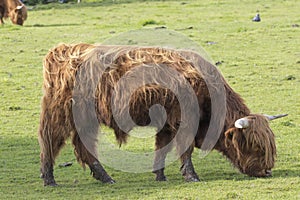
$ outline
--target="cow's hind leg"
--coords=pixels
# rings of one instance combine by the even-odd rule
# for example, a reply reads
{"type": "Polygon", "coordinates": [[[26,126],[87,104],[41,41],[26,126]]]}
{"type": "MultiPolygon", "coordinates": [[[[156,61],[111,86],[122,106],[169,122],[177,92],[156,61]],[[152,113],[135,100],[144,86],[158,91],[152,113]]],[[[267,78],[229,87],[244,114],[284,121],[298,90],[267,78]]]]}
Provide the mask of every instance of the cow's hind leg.
{"type": "Polygon", "coordinates": [[[156,181],[165,181],[167,180],[165,174],[164,175],[165,161],[166,157],[168,152],[170,152],[172,148],[172,142],[173,136],[170,127],[166,126],[161,130],[161,131],[157,133],[156,138],[156,144],[155,142],[156,148],[154,162],[153,169],[153,173],[157,174],[156,175],[156,181]]]}
{"type": "Polygon", "coordinates": [[[69,136],[69,132],[67,131],[65,126],[57,124],[52,124],[48,121],[44,120],[47,118],[42,118],[42,119],[39,130],[39,142],[41,150],[40,158],[41,160],[41,178],[43,178],[45,187],[46,186],[55,186],[57,185],[54,178],[53,171],[53,167],[55,160],[56,157],[61,149],[65,143],[65,141],[69,136]]]}
{"type": "Polygon", "coordinates": [[[73,144],[75,148],[75,154],[77,158],[77,159],[83,166],[86,164],[88,165],[94,178],[103,182],[104,183],[113,183],[115,182],[107,173],[97,158],[97,151],[96,153],[97,146],[96,148],[97,142],[97,131],[92,131],[94,132],[90,135],[87,134],[92,132],[89,131],[91,130],[86,130],[86,134],[84,134],[84,138],[80,138],[79,134],[76,132],[74,132],[72,140],[73,144]],[[82,142],[82,139],[85,140],[85,143],[82,142]]]}

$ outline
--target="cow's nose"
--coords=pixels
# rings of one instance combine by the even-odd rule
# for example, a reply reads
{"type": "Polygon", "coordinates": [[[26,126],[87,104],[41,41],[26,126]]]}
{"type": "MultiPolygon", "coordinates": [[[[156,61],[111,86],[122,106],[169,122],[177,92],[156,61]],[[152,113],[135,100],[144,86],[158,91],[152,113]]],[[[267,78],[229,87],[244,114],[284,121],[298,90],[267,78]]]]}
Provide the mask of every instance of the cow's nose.
{"type": "Polygon", "coordinates": [[[266,171],[265,169],[266,177],[271,177],[272,175],[272,171],[270,169],[267,169],[266,171]]]}

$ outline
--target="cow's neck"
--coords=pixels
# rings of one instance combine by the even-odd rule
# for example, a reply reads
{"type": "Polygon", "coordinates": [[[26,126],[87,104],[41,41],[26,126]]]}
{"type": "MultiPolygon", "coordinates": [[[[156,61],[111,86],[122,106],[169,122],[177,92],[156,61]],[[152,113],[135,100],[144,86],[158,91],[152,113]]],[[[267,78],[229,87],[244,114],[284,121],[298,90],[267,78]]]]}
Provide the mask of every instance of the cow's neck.
{"type": "Polygon", "coordinates": [[[246,116],[250,115],[250,111],[249,108],[245,105],[244,101],[240,96],[240,95],[233,91],[231,87],[226,83],[225,85],[226,95],[226,117],[224,125],[223,131],[221,134],[217,144],[216,143],[215,149],[224,153],[226,151],[225,142],[224,144],[225,134],[226,130],[227,130],[234,127],[234,125],[235,121],[246,116]]]}
{"type": "Polygon", "coordinates": [[[249,108],[245,105],[244,101],[240,96],[240,95],[233,91],[231,87],[227,84],[225,84],[226,96],[226,101],[227,99],[226,106],[227,109],[226,114],[226,118],[224,128],[226,130],[230,128],[234,127],[234,125],[235,121],[239,119],[249,115],[251,113],[250,112],[249,108]]]}

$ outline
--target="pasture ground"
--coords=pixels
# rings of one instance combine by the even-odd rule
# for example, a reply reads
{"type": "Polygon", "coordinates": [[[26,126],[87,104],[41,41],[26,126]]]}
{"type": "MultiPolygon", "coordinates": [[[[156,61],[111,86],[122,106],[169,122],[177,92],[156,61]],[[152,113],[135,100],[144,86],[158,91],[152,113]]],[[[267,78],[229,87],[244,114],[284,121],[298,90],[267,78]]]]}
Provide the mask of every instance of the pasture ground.
{"type": "MultiPolygon", "coordinates": [[[[207,0],[197,1],[188,0],[182,1],[112,1],[106,0],[96,3],[84,1],[80,4],[57,4],[39,5],[29,10],[28,19],[23,27],[12,25],[7,19],[5,25],[0,26],[0,171],[0,199],[300,199],[300,51],[300,11],[300,0],[285,0],[247,1],[227,0],[211,1],[207,0]],[[211,152],[205,159],[200,159],[199,151],[195,151],[193,157],[195,167],[202,181],[197,183],[185,183],[179,172],[179,161],[166,168],[167,182],[155,182],[152,172],[139,174],[122,172],[107,167],[107,171],[118,182],[113,185],[103,184],[94,180],[90,175],[89,170],[84,171],[76,162],[70,141],[58,157],[55,168],[55,174],[59,187],[43,187],[42,181],[39,177],[39,146],[37,140],[37,132],[39,120],[42,78],[42,59],[49,49],[60,43],[75,43],[79,42],[100,43],[106,39],[126,31],[151,27],[164,26],[171,30],[177,30],[204,47],[213,59],[223,63],[218,66],[230,84],[245,100],[252,112],[273,114],[288,113],[288,117],[271,122],[271,126],[276,135],[278,153],[276,166],[273,170],[273,177],[264,179],[251,178],[236,171],[226,159],[216,152],[211,152]],[[263,21],[256,23],[251,21],[258,9],[263,21]],[[71,167],[59,168],[58,164],[69,161],[75,162],[71,167]]],[[[154,147],[154,140],[143,142],[131,142],[126,148],[135,151],[154,147]]],[[[102,130],[108,134],[112,131],[104,127],[102,130]]]]}

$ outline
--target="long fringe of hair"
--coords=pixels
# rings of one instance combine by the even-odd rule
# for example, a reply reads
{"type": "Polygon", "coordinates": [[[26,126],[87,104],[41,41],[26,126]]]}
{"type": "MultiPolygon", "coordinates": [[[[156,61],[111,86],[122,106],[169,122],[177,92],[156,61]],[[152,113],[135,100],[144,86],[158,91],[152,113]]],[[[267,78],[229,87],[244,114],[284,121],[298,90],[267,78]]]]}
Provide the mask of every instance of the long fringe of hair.
{"type": "MultiPolygon", "coordinates": [[[[158,103],[165,107],[168,115],[167,121],[174,130],[181,119],[178,99],[175,94],[179,87],[187,83],[193,88],[198,100],[185,99],[183,102],[189,104],[196,102],[202,105],[204,97],[209,100],[209,92],[206,84],[213,84],[215,91],[219,90],[220,85],[214,85],[216,79],[222,79],[221,85],[225,87],[227,108],[226,113],[225,130],[234,124],[235,119],[249,115],[250,111],[244,103],[240,96],[231,89],[220,73],[215,73],[216,69],[214,66],[204,63],[201,67],[209,68],[209,70],[197,71],[193,62],[193,54],[168,49],[147,47],[141,48],[137,47],[115,46],[99,46],[87,44],[80,44],[70,45],[62,44],[49,51],[44,60],[44,94],[42,106],[41,128],[46,124],[53,126],[64,122],[66,127],[73,127],[72,104],[77,103],[74,99],[77,95],[88,101],[91,99],[95,102],[95,108],[97,111],[97,117],[100,122],[111,127],[115,130],[116,138],[120,144],[126,142],[127,134],[119,129],[114,119],[112,108],[114,106],[119,108],[117,115],[121,117],[126,115],[126,100],[123,92],[134,86],[135,82],[132,81],[123,86],[118,84],[124,76],[129,77],[134,77],[136,71],[140,66],[144,66],[144,70],[141,71],[141,79],[143,79],[143,74],[147,74],[147,66],[151,68],[152,78],[151,83],[144,85],[133,92],[130,99],[129,106],[132,117],[139,125],[146,125],[149,121],[148,111],[151,106],[158,103]],[[160,81],[166,81],[168,85],[174,85],[172,89],[165,88],[160,86],[160,81]],[[173,79],[169,69],[171,69],[178,73],[179,75],[173,74],[173,79]],[[45,116],[46,111],[54,114],[45,116]],[[113,99],[113,95],[121,98],[113,99]],[[177,79],[180,75],[183,79],[177,79]]],[[[246,134],[246,144],[247,148],[255,148],[254,144],[265,150],[265,157],[266,165],[270,166],[274,164],[274,156],[277,150],[273,141],[274,135],[270,129],[264,134],[260,134],[260,127],[264,128],[269,127],[266,120],[263,116],[253,115],[256,119],[249,129],[252,134],[246,134]]],[[[68,128],[64,130],[58,130],[56,134],[65,134],[65,137],[69,137],[68,128]]],[[[45,136],[39,137],[48,137],[49,131],[44,131],[45,136]]],[[[46,148],[50,148],[51,144],[43,144],[46,148]]],[[[203,117],[203,112],[200,108],[200,117],[203,117]]],[[[49,138],[48,142],[51,143],[49,138]]]]}

